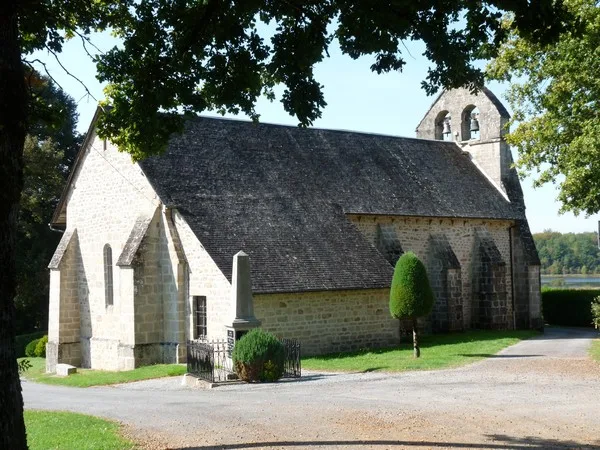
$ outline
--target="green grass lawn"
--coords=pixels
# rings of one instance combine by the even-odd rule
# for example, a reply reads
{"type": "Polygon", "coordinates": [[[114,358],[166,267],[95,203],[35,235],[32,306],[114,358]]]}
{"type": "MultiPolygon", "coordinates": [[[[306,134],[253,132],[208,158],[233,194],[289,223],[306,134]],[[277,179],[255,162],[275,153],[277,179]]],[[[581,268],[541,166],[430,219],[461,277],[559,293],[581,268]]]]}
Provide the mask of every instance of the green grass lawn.
{"type": "Polygon", "coordinates": [[[55,375],[45,373],[45,358],[27,358],[33,366],[21,376],[29,380],[49,384],[79,387],[86,387],[130,382],[163,377],[182,375],[186,373],[186,366],[182,364],[160,364],[142,367],[128,371],[106,371],[83,369],[78,369],[78,373],[65,377],[58,377],[55,375]]]}
{"type": "Polygon", "coordinates": [[[590,349],[590,354],[591,358],[598,362],[600,362],[600,338],[596,338],[598,339],[593,340],[592,345],[590,349]]]}
{"type": "Polygon", "coordinates": [[[24,414],[29,450],[63,449],[68,450],[123,450],[136,448],[135,444],[120,435],[120,424],[88,415],[65,412],[26,410],[24,414]]]}
{"type": "Polygon", "coordinates": [[[522,331],[472,331],[441,335],[420,336],[421,357],[417,359],[413,358],[412,342],[405,342],[396,348],[373,350],[367,350],[345,353],[340,353],[302,359],[302,368],[307,370],[363,372],[380,371],[402,372],[400,371],[439,369],[460,366],[492,356],[500,350],[528,338],[539,335],[537,331],[526,330],[522,331]]]}

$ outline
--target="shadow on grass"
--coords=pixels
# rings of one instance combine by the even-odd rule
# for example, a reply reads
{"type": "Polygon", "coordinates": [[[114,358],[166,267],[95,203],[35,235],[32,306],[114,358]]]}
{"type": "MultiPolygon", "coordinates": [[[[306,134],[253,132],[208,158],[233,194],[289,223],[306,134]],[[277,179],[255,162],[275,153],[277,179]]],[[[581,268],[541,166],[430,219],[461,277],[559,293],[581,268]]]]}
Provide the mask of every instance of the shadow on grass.
{"type": "Polygon", "coordinates": [[[257,448],[274,448],[291,447],[300,448],[345,446],[351,448],[359,448],[363,446],[402,447],[452,448],[473,449],[555,449],[574,448],[588,450],[599,448],[600,440],[592,444],[586,444],[570,440],[546,439],[535,437],[517,437],[502,435],[487,435],[486,438],[495,440],[490,443],[437,442],[433,441],[382,440],[339,440],[299,441],[275,441],[228,444],[221,444],[213,446],[206,446],[173,448],[172,450],[246,449],[257,448]]]}
{"type": "MultiPolygon", "coordinates": [[[[446,345],[460,344],[474,342],[492,341],[500,339],[513,338],[527,339],[533,337],[541,336],[541,333],[534,331],[503,331],[473,330],[475,331],[459,332],[444,334],[426,335],[419,338],[420,349],[424,349],[446,345]]],[[[309,357],[307,358],[323,361],[335,360],[341,358],[360,356],[368,354],[379,355],[383,355],[400,350],[413,350],[412,338],[409,343],[404,337],[402,341],[399,345],[393,347],[377,348],[370,348],[347,352],[327,354],[309,357]]]]}
{"type": "Polygon", "coordinates": [[[459,356],[465,357],[486,358],[523,358],[538,357],[542,357],[547,356],[542,354],[514,355],[492,354],[488,353],[477,353],[475,354],[460,354],[459,356]]]}

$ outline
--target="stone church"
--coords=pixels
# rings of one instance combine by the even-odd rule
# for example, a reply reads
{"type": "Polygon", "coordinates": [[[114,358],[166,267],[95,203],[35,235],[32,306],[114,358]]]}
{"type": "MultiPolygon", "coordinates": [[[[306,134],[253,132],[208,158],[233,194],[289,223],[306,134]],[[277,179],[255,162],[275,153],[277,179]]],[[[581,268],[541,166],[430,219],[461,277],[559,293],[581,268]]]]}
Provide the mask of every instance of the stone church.
{"type": "Polygon", "coordinates": [[[96,136],[94,118],[51,223],[65,231],[50,264],[50,304],[47,363],[50,372],[58,362],[99,369],[124,370],[151,363],[185,361],[186,339],[223,339],[237,322],[252,322],[282,337],[300,339],[304,355],[398,344],[400,323],[390,317],[388,305],[393,266],[402,252],[413,251],[425,262],[436,297],[433,313],[420,324],[430,332],[458,331],[473,328],[506,329],[541,327],[539,261],[527,222],[522,192],[504,136],[509,115],[489,89],[475,95],[462,88],[441,93],[417,127],[417,138],[295,127],[202,117],[188,121],[184,134],[173,136],[165,154],[136,163],[126,154],[96,136]],[[245,317],[239,318],[241,285],[246,291],[245,317]],[[239,258],[251,269],[238,271],[239,258]]]}

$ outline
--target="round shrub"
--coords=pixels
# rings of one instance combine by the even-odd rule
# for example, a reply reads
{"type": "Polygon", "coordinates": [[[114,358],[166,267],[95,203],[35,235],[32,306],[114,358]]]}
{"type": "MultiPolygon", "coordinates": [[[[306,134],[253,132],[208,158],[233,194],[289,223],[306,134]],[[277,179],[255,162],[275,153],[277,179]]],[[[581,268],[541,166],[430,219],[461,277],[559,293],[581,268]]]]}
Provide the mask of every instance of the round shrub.
{"type": "Polygon", "coordinates": [[[34,352],[36,357],[41,357],[45,358],[46,356],[46,345],[48,342],[48,336],[46,335],[41,338],[38,341],[35,348],[35,352],[34,352]]]}
{"type": "Polygon", "coordinates": [[[40,339],[35,339],[28,343],[25,349],[25,355],[28,357],[35,357],[36,355],[35,356],[36,347],[40,339]]]}
{"type": "Polygon", "coordinates": [[[413,252],[407,252],[402,255],[396,264],[390,291],[390,301],[389,306],[392,317],[398,319],[415,319],[426,315],[430,313],[432,309],[434,301],[434,295],[430,285],[425,266],[413,252]]]}
{"type": "Polygon", "coordinates": [[[47,331],[36,331],[36,332],[19,335],[15,336],[15,342],[16,348],[17,358],[25,357],[25,349],[28,343],[32,340],[41,338],[47,331]]]}
{"type": "Polygon", "coordinates": [[[284,367],[284,346],[274,335],[259,328],[250,331],[241,338],[236,344],[233,351],[232,356],[234,367],[240,379],[249,382],[277,381],[283,375],[284,367]]]}

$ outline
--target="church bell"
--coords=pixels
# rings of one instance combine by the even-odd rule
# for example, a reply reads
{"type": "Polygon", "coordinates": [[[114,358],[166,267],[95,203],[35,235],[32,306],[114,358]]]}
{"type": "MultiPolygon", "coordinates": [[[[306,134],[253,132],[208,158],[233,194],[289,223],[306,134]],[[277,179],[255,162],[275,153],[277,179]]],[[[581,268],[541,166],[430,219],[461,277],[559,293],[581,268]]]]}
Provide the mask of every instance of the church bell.
{"type": "Polygon", "coordinates": [[[473,132],[479,131],[479,123],[477,119],[477,115],[475,114],[471,114],[470,125],[470,131],[473,132]]]}
{"type": "Polygon", "coordinates": [[[451,134],[451,125],[450,118],[448,117],[446,117],[443,122],[443,134],[446,135],[446,136],[451,134]]]}

